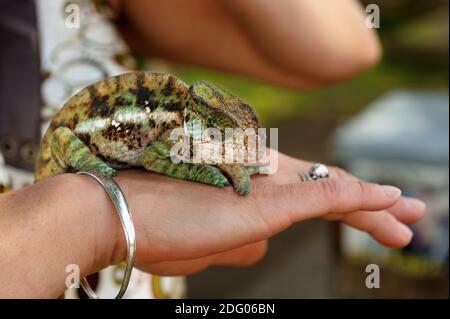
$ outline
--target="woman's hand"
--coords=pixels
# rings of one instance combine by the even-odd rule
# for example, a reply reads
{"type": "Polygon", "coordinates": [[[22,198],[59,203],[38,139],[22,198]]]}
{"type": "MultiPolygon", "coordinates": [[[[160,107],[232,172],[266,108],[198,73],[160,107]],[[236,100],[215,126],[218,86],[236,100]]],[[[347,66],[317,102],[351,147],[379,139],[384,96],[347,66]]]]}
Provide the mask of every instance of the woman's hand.
{"type": "MultiPolygon", "coordinates": [[[[275,174],[252,177],[252,188],[249,197],[238,196],[231,187],[221,189],[197,183],[188,182],[140,171],[122,171],[117,178],[127,197],[137,230],[137,266],[152,273],[171,275],[183,275],[201,270],[212,264],[249,264],[257,261],[265,254],[266,240],[297,222],[313,218],[322,218],[328,220],[338,220],[370,234],[381,243],[390,247],[403,247],[411,241],[412,233],[405,224],[413,223],[424,215],[425,205],[416,199],[401,197],[398,188],[362,182],[340,169],[331,167],[331,179],[309,182],[301,182],[298,173],[306,171],[313,165],[279,153],[279,168],[275,174]]],[[[117,244],[113,259],[115,263],[124,258],[126,250],[121,225],[117,224],[117,244]]]]}
{"type": "MultiPolygon", "coordinates": [[[[371,234],[376,240],[390,247],[401,247],[409,243],[413,233],[404,225],[422,218],[426,206],[416,199],[400,197],[400,191],[396,188],[361,182],[339,169],[331,168],[331,179],[301,183],[298,173],[308,170],[312,164],[279,154],[279,170],[273,175],[253,177],[251,193],[247,198],[237,195],[231,187],[221,189],[201,184],[174,179],[142,171],[121,171],[117,179],[124,192],[133,215],[137,236],[137,266],[154,274],[181,275],[192,273],[216,264],[243,265],[254,263],[265,254],[267,239],[297,222],[313,218],[341,221],[371,234]]],[[[64,291],[69,273],[66,267],[70,264],[79,265],[80,278],[124,259],[126,250],[123,231],[118,217],[107,194],[94,179],[86,175],[62,174],[26,188],[0,195],[0,255],[2,259],[2,270],[0,274],[0,297],[57,297],[64,291]]]]}

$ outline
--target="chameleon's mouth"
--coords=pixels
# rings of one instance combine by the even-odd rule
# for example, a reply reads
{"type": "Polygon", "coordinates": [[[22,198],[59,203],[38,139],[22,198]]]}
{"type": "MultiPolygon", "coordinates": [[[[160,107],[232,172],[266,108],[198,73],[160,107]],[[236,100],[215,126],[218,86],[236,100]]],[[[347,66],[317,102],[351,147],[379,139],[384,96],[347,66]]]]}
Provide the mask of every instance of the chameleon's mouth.
{"type": "Polygon", "coordinates": [[[265,130],[260,131],[258,128],[248,127],[241,128],[213,126],[215,127],[206,127],[204,122],[198,119],[196,112],[187,113],[185,110],[185,116],[183,128],[185,137],[183,147],[184,153],[183,161],[191,161],[195,163],[206,163],[210,164],[231,163],[256,164],[264,157],[266,141],[265,136],[265,130]]]}
{"type": "Polygon", "coordinates": [[[265,144],[260,143],[261,141],[258,137],[256,140],[249,143],[247,139],[242,142],[231,142],[233,143],[218,141],[202,140],[193,144],[191,150],[194,157],[200,157],[202,162],[211,164],[230,163],[255,164],[262,159],[265,152],[265,144]]]}

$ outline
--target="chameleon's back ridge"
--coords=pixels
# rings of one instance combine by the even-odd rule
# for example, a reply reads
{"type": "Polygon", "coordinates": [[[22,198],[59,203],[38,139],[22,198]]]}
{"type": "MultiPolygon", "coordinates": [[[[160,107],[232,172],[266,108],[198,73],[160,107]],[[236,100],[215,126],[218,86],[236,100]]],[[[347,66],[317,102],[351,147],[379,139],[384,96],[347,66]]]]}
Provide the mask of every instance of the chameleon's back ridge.
{"type": "MultiPolygon", "coordinates": [[[[240,193],[247,194],[250,188],[247,170],[233,168],[202,164],[173,163],[170,158],[170,150],[174,142],[170,138],[170,132],[175,128],[183,128],[186,114],[193,119],[205,120],[210,125],[222,126],[226,123],[234,127],[244,124],[250,127],[258,127],[257,119],[252,108],[235,97],[210,85],[196,84],[202,94],[206,92],[206,97],[210,96],[221,97],[216,101],[192,96],[189,86],[171,74],[152,72],[132,72],[109,78],[86,87],[69,99],[53,119],[43,138],[37,161],[35,180],[37,182],[49,177],[72,171],[86,170],[95,171],[112,176],[116,174],[116,169],[139,167],[168,176],[207,183],[221,187],[229,184],[228,178],[223,175],[221,170],[230,174],[244,175],[243,188],[240,193]],[[249,117],[243,121],[236,117],[240,109],[249,117]],[[233,109],[233,115],[228,111],[233,109]]],[[[243,177],[227,176],[237,181],[243,177]]]]}

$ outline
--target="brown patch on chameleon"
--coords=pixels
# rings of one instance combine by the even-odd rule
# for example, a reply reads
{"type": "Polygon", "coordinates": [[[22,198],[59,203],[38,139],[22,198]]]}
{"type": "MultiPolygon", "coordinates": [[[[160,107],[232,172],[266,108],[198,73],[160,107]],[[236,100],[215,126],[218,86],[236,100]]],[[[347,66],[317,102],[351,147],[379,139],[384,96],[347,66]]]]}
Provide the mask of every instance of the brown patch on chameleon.
{"type": "Polygon", "coordinates": [[[135,167],[143,167],[150,171],[177,178],[200,182],[221,187],[232,184],[237,192],[246,196],[250,190],[250,174],[256,171],[238,163],[225,164],[195,163],[173,163],[170,157],[170,150],[176,141],[170,139],[170,132],[175,128],[185,128],[186,123],[198,119],[206,128],[215,127],[220,129],[231,128],[259,128],[258,120],[252,107],[225,91],[205,82],[197,82],[190,86],[170,74],[147,72],[134,72],[108,78],[87,87],[72,97],[55,116],[44,136],[37,162],[35,178],[37,182],[54,175],[80,170],[95,171],[112,176],[116,174],[116,169],[135,167]]]}

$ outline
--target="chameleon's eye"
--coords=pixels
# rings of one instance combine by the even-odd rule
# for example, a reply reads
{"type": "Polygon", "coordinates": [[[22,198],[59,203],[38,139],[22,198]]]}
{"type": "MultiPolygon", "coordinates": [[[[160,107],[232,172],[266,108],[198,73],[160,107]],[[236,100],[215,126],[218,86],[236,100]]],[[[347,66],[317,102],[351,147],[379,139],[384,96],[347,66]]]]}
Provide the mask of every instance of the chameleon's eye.
{"type": "Polygon", "coordinates": [[[221,127],[237,127],[246,128],[251,127],[255,128],[259,127],[258,120],[252,107],[242,101],[237,97],[225,90],[217,87],[205,82],[199,82],[192,85],[189,92],[191,99],[193,103],[192,107],[196,109],[199,113],[212,120],[221,127]]]}
{"type": "Polygon", "coordinates": [[[220,129],[233,128],[238,127],[238,123],[237,123],[231,118],[225,114],[221,113],[219,113],[211,115],[211,119],[210,121],[211,126],[216,127],[220,129]]]}

